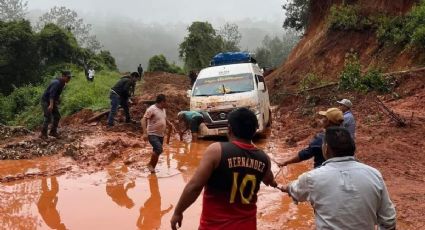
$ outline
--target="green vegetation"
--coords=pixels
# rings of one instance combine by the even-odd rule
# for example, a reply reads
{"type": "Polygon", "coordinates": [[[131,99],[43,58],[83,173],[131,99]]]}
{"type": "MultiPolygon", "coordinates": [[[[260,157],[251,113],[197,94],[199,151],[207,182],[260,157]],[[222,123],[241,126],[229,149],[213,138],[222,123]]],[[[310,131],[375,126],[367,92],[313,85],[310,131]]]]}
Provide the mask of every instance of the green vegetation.
{"type": "Polygon", "coordinates": [[[365,16],[361,15],[359,6],[355,4],[350,4],[333,5],[330,10],[330,14],[328,18],[329,28],[331,30],[359,30],[372,29],[376,31],[376,35],[381,44],[395,45],[401,48],[405,48],[407,44],[409,47],[425,48],[425,0],[421,0],[418,4],[413,7],[406,15],[399,15],[395,16],[391,15],[375,15],[365,16]]]}
{"type": "Polygon", "coordinates": [[[180,44],[179,55],[183,60],[185,64],[185,68],[188,70],[197,69],[201,69],[208,66],[213,56],[222,51],[223,43],[221,36],[217,35],[216,31],[210,23],[206,22],[193,22],[191,26],[188,29],[189,34],[185,37],[183,42],[180,44]]]}
{"type": "Polygon", "coordinates": [[[22,19],[27,4],[19,0],[11,0],[1,7],[2,17],[0,23],[0,123],[11,125],[22,125],[32,128],[37,127],[43,119],[40,101],[43,92],[54,76],[58,76],[60,71],[68,69],[72,71],[75,76],[65,89],[62,95],[63,100],[60,106],[61,114],[65,116],[76,112],[84,108],[88,108],[94,110],[104,108],[109,106],[108,96],[110,87],[117,81],[119,76],[115,62],[109,51],[103,51],[97,52],[89,38],[88,30],[79,30],[79,40],[74,36],[77,31],[75,27],[80,25],[88,29],[77,17],[75,12],[62,8],[55,14],[55,18],[46,17],[42,27],[37,32],[33,30],[29,21],[22,19]],[[90,83],[85,79],[84,68],[94,68],[97,72],[94,83],[90,83]],[[79,43],[84,38],[85,49],[79,43]],[[70,23],[71,27],[66,27],[61,23],[70,23]],[[50,22],[55,20],[61,21],[54,24],[50,22]]]}
{"type": "Polygon", "coordinates": [[[385,16],[381,17],[379,26],[377,30],[377,36],[380,42],[383,43],[399,45],[403,47],[407,45],[413,46],[421,48],[425,48],[425,0],[421,0],[416,6],[414,6],[410,12],[404,16],[399,16],[393,17],[385,16]]]}
{"type": "Polygon", "coordinates": [[[148,70],[150,72],[160,71],[165,72],[181,74],[185,74],[183,69],[175,64],[176,63],[169,64],[165,56],[161,54],[162,55],[156,55],[152,57],[149,59],[148,70]]]}
{"type": "Polygon", "coordinates": [[[315,87],[318,87],[326,83],[326,82],[322,80],[319,76],[313,73],[309,73],[302,79],[299,85],[299,89],[300,91],[304,91],[315,87]]]}
{"type": "MultiPolygon", "coordinates": [[[[108,108],[110,102],[108,97],[110,89],[118,80],[120,76],[117,72],[103,71],[98,72],[93,83],[88,83],[82,70],[78,71],[75,65],[72,69],[74,76],[64,90],[60,107],[60,111],[62,116],[70,115],[84,108],[95,110],[99,110],[104,108],[108,108]]],[[[24,86],[16,89],[9,95],[5,97],[0,97],[0,106],[2,109],[0,112],[0,123],[11,125],[23,125],[33,129],[42,123],[43,117],[40,102],[41,96],[47,86],[54,77],[51,76],[45,79],[45,83],[37,86],[31,85],[24,86]]],[[[58,72],[56,76],[60,74],[58,72]]]]}
{"type": "Polygon", "coordinates": [[[391,90],[391,86],[389,80],[385,79],[380,70],[374,68],[369,70],[363,75],[361,71],[361,65],[359,60],[357,54],[350,53],[346,55],[344,68],[340,74],[340,78],[339,87],[345,90],[355,90],[360,92],[375,91],[382,93],[388,92],[391,90]]]}
{"type": "Polygon", "coordinates": [[[328,20],[329,25],[329,29],[334,30],[363,30],[372,27],[372,21],[366,17],[362,17],[360,14],[360,9],[358,5],[340,4],[342,5],[333,5],[330,10],[330,14],[328,20]]]}

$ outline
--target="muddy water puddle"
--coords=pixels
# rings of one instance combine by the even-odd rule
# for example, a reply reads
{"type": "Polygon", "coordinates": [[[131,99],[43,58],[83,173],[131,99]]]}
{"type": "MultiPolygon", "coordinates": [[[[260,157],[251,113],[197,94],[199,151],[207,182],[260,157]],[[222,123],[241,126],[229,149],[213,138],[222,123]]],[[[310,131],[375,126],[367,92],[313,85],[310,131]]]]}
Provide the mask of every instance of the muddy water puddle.
{"type": "MultiPolygon", "coordinates": [[[[0,161],[0,177],[37,172],[37,176],[0,184],[0,229],[169,229],[169,223],[173,210],[184,187],[193,174],[202,156],[203,151],[211,142],[205,140],[190,144],[180,143],[172,143],[161,157],[156,175],[151,175],[142,167],[143,163],[139,162],[128,166],[119,160],[113,162],[101,171],[93,173],[80,172],[70,159],[57,156],[23,161],[0,161]],[[68,167],[72,165],[72,169],[58,175],[47,173],[58,168],[68,167]]],[[[295,205],[287,196],[276,190],[263,186],[259,193],[258,208],[258,229],[311,229],[313,224],[312,210],[307,204],[295,205]]],[[[200,198],[185,212],[183,229],[197,229],[201,212],[201,199],[200,198]]],[[[285,158],[293,154],[297,149],[284,149],[277,143],[272,143],[265,140],[256,144],[267,151],[273,159],[285,158]]],[[[282,169],[276,179],[281,183],[294,179],[300,174],[308,169],[309,162],[282,169]]],[[[276,174],[279,170],[274,163],[273,170],[276,174]]]]}

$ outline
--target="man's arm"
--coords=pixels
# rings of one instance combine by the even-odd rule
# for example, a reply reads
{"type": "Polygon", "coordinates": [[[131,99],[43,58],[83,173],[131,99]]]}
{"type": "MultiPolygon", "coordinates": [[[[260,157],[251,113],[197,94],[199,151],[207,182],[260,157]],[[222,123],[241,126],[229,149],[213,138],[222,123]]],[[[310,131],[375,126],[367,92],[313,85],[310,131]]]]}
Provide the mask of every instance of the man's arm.
{"type": "Polygon", "coordinates": [[[147,120],[148,118],[146,117],[146,113],[144,117],[143,117],[141,121],[142,127],[142,136],[143,140],[147,141],[148,140],[147,127],[147,120]]]}
{"type": "Polygon", "coordinates": [[[283,167],[288,165],[291,164],[301,162],[301,158],[300,160],[298,153],[297,155],[286,161],[283,161],[285,162],[279,164],[279,167],[283,167]]]}
{"type": "Polygon", "coordinates": [[[166,122],[168,126],[172,128],[173,132],[176,132],[176,129],[174,125],[167,119],[166,122]]]}
{"type": "Polygon", "coordinates": [[[50,94],[49,100],[49,104],[48,109],[50,113],[53,109],[55,103],[55,99],[58,97],[59,83],[56,81],[55,80],[52,86],[49,91],[49,96],[50,94]]]}
{"type": "Polygon", "coordinates": [[[279,167],[282,167],[287,165],[290,164],[296,163],[307,160],[315,156],[315,153],[317,153],[317,151],[321,151],[322,144],[322,140],[320,136],[316,135],[312,141],[310,143],[307,148],[304,149],[300,151],[297,155],[290,159],[286,161],[281,164],[279,164],[279,167]]]}
{"type": "Polygon", "coordinates": [[[174,212],[173,216],[171,220],[171,226],[173,230],[177,229],[177,223],[180,228],[182,223],[183,217],[183,213],[190,205],[194,203],[201,192],[203,188],[207,183],[212,173],[218,165],[221,159],[221,145],[218,143],[214,143],[207,148],[203,155],[203,159],[201,160],[200,164],[195,173],[191,179],[185,187],[177,205],[174,212]]]}
{"type": "Polygon", "coordinates": [[[282,186],[281,190],[284,192],[288,193],[288,195],[292,197],[292,199],[296,202],[300,202],[307,201],[310,195],[311,187],[312,187],[311,180],[309,176],[308,172],[303,174],[296,180],[287,185],[283,186],[282,186]]]}
{"type": "Polygon", "coordinates": [[[268,158],[269,166],[265,175],[263,179],[263,183],[268,186],[275,187],[277,187],[277,182],[276,182],[272,171],[271,170],[271,162],[269,156],[268,158]]]}
{"type": "Polygon", "coordinates": [[[389,196],[385,183],[382,181],[383,185],[383,189],[381,195],[381,201],[379,209],[378,208],[377,218],[379,230],[395,230],[396,228],[396,211],[394,205],[390,199],[389,196]]]}

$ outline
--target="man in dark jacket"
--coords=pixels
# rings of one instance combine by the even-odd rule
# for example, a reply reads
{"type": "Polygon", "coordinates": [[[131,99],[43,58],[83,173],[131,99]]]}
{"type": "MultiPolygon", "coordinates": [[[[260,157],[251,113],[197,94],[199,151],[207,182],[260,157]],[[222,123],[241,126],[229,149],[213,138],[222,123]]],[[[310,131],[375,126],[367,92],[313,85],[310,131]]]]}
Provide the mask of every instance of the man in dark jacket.
{"type": "Polygon", "coordinates": [[[143,68],[141,64],[140,63],[137,69],[137,70],[139,74],[140,78],[142,78],[143,74],[143,68]]]}
{"type": "Polygon", "coordinates": [[[140,75],[136,72],[132,72],[129,76],[125,76],[120,79],[115,85],[115,86],[111,88],[110,96],[111,102],[111,109],[108,118],[108,126],[110,127],[114,125],[114,118],[117,112],[119,104],[124,110],[126,119],[126,123],[130,123],[131,121],[129,110],[128,102],[130,97],[134,91],[135,85],[137,80],[140,79],[140,75]]]}
{"type": "Polygon", "coordinates": [[[315,136],[308,146],[308,147],[302,150],[296,155],[290,159],[278,165],[281,167],[307,160],[313,158],[314,158],[314,168],[320,167],[324,163],[325,159],[322,152],[322,147],[324,135],[324,130],[331,127],[340,127],[344,121],[343,114],[341,110],[337,108],[331,108],[326,111],[320,111],[318,114],[322,116],[321,119],[323,130],[317,134],[315,136]]]}
{"type": "Polygon", "coordinates": [[[40,138],[47,139],[48,126],[52,122],[51,129],[49,135],[51,136],[58,137],[57,129],[61,115],[60,117],[58,106],[61,94],[65,85],[70,81],[72,75],[70,71],[62,71],[62,76],[53,80],[49,85],[45,91],[42,96],[41,103],[44,115],[44,121],[42,130],[40,138]],[[52,120],[53,117],[53,122],[52,120]]]}

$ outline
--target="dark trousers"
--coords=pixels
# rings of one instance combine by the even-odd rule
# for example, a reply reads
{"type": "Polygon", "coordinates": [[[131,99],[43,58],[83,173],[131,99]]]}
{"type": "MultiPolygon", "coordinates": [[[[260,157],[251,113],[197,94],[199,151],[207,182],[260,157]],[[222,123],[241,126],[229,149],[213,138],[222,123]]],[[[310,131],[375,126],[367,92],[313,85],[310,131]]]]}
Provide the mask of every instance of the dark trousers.
{"type": "Polygon", "coordinates": [[[58,107],[56,104],[53,106],[53,110],[51,112],[48,110],[49,104],[50,103],[42,100],[41,103],[44,115],[44,120],[42,128],[42,133],[43,135],[47,135],[48,129],[49,124],[52,123],[51,130],[50,128],[50,133],[56,133],[57,131],[58,125],[61,117],[59,112],[58,107]]]}
{"type": "Polygon", "coordinates": [[[131,120],[130,114],[129,111],[128,101],[127,99],[123,99],[118,95],[115,93],[111,92],[110,95],[111,105],[111,109],[108,118],[108,124],[109,126],[113,126],[114,124],[114,119],[118,110],[118,108],[120,105],[123,109],[125,114],[126,120],[126,122],[130,122],[131,120]]]}

